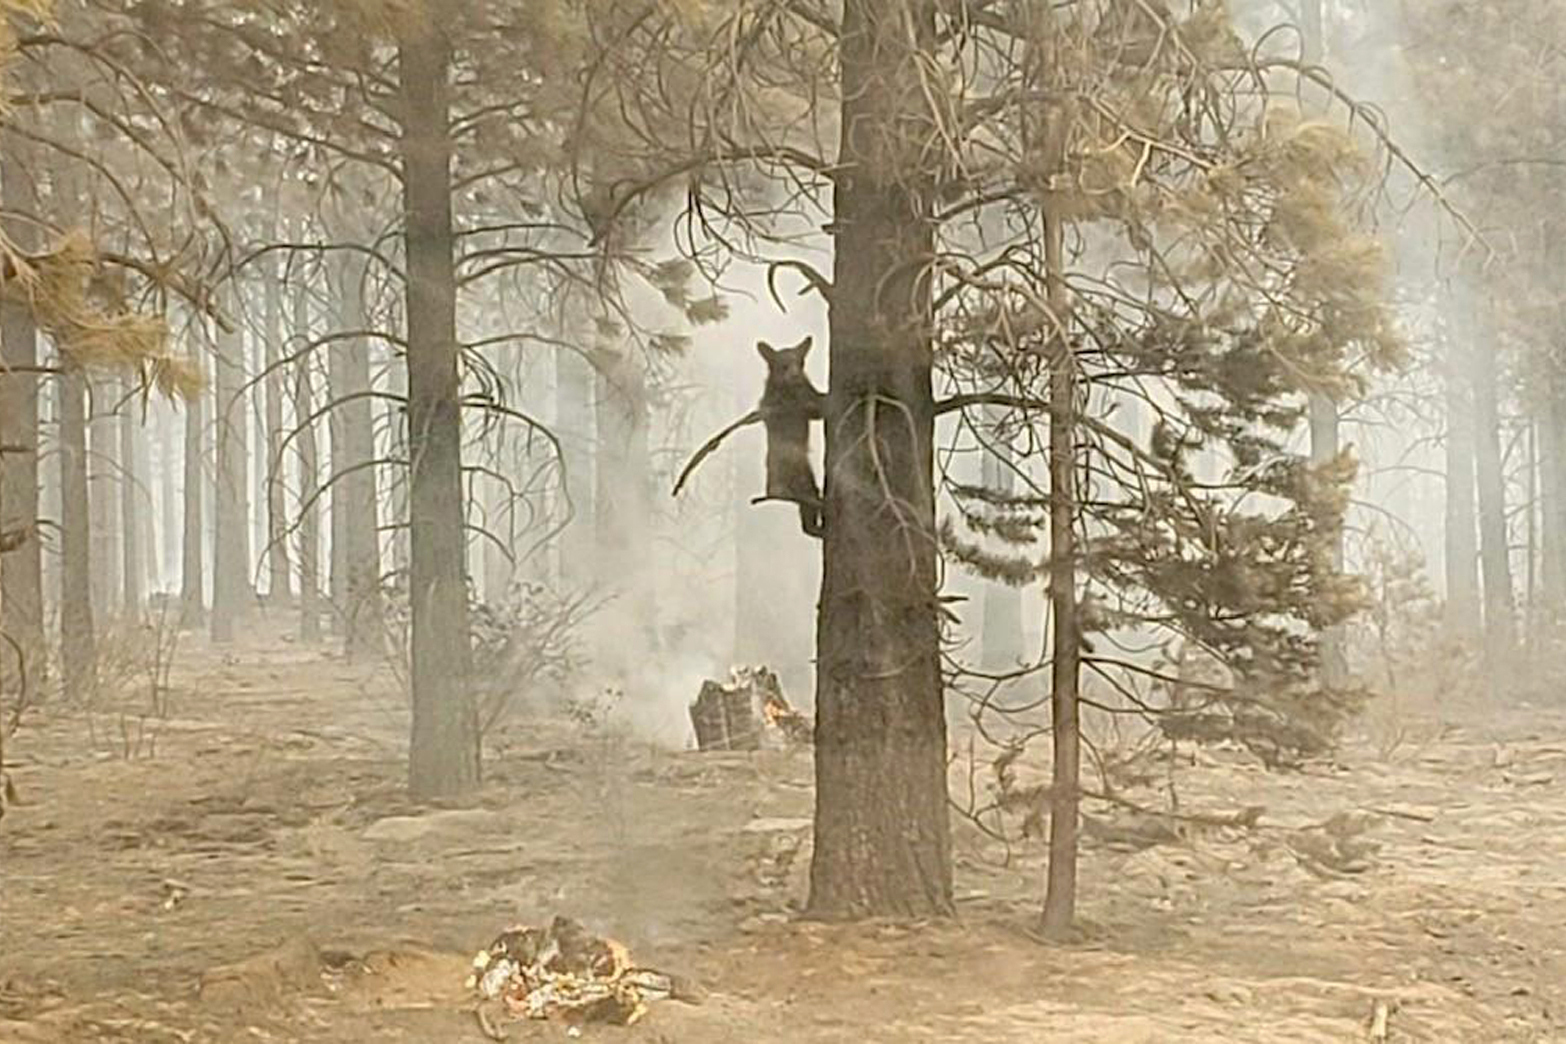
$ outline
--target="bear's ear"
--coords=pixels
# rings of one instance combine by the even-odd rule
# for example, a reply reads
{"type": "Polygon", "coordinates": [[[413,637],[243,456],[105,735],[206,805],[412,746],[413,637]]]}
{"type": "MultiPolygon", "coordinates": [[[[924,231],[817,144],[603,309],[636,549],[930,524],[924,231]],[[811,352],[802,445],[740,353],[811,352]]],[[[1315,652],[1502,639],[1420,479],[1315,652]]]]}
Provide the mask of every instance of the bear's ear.
{"type": "Polygon", "coordinates": [[[796,345],[794,350],[798,352],[802,358],[808,355],[813,345],[813,336],[807,335],[803,340],[796,345]]]}
{"type": "Polygon", "coordinates": [[[764,341],[757,341],[757,350],[761,357],[770,364],[776,361],[777,356],[777,352],[771,345],[764,341]]]}

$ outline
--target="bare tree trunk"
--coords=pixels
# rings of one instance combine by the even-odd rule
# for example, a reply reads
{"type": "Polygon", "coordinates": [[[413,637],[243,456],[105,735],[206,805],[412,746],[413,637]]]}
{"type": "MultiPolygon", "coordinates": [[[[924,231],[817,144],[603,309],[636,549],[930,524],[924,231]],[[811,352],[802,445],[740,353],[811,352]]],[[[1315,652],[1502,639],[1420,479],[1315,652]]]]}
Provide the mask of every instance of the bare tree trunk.
{"type": "Polygon", "coordinates": [[[127,623],[134,625],[140,621],[145,597],[144,539],[146,528],[138,502],[145,494],[147,488],[143,484],[145,473],[139,460],[138,420],[134,413],[134,404],[126,403],[119,415],[120,481],[120,522],[122,573],[122,612],[127,623]]]}
{"type": "MultiPolygon", "coordinates": [[[[193,395],[184,402],[181,568],[181,626],[192,628],[201,625],[206,617],[206,601],[204,567],[205,534],[204,507],[204,444],[205,438],[204,395],[193,395]]],[[[200,352],[193,345],[188,362],[199,371],[203,369],[200,352]]]]}
{"type": "MultiPolygon", "coordinates": [[[[17,644],[26,659],[20,671],[13,669],[10,648],[0,648],[0,688],[7,691],[25,678],[27,689],[17,693],[23,703],[33,703],[45,674],[46,656],[41,541],[37,527],[40,516],[39,376],[26,371],[39,364],[37,331],[31,311],[23,302],[0,296],[0,538],[18,533],[20,541],[4,553],[3,597],[0,601],[0,632],[17,644]]],[[[0,208],[9,213],[27,214],[35,209],[35,191],[13,140],[5,135],[0,156],[0,208]]],[[[34,243],[28,223],[8,219],[3,228],[13,242],[25,249],[34,243]]]]}
{"type": "Polygon", "coordinates": [[[215,372],[216,405],[215,420],[216,457],[215,528],[213,543],[213,601],[209,628],[213,642],[233,641],[237,621],[249,596],[246,449],[246,414],[242,392],[244,377],[242,346],[237,333],[219,332],[215,372]]]}
{"type": "Polygon", "coordinates": [[[179,538],[181,530],[179,499],[180,473],[178,443],[181,427],[177,422],[179,415],[166,403],[162,408],[159,427],[160,513],[158,537],[160,561],[157,574],[161,591],[169,591],[179,557],[179,538]]]}
{"type": "Polygon", "coordinates": [[[120,544],[117,536],[119,494],[122,475],[119,464],[119,434],[115,410],[119,396],[117,382],[106,378],[89,379],[89,521],[93,568],[90,584],[95,618],[100,625],[113,616],[119,599],[121,584],[120,544]]]}
{"type": "MultiPolygon", "coordinates": [[[[329,351],[329,392],[334,401],[332,513],[334,541],[341,541],[340,560],[334,547],[334,561],[343,572],[339,605],[344,615],[344,637],[349,657],[373,656],[380,650],[383,631],[380,579],[379,531],[368,337],[362,335],[334,341],[329,351]]],[[[363,303],[369,262],[358,254],[340,254],[333,271],[342,333],[364,332],[369,324],[363,303]]]]}
{"type": "Polygon", "coordinates": [[[1509,669],[1516,642],[1515,606],[1506,517],[1505,481],[1502,458],[1495,346],[1480,346],[1473,352],[1474,370],[1475,463],[1479,501],[1480,556],[1483,580],[1486,647],[1492,678],[1501,677],[1509,669]]]}
{"type": "MultiPolygon", "coordinates": [[[[1077,446],[1076,366],[1068,343],[1056,343],[1050,369],[1050,400],[1049,489],[1050,525],[1049,592],[1053,638],[1051,654],[1052,762],[1051,810],[1047,888],[1042,920],[1043,933],[1052,938],[1065,938],[1074,923],[1076,897],[1080,792],[1080,709],[1079,700],[1081,636],[1076,590],[1077,446]]],[[[1058,315],[1067,315],[1068,305],[1063,279],[1063,230],[1059,221],[1051,218],[1045,232],[1050,303],[1058,315]]]]}
{"type": "Polygon", "coordinates": [[[410,789],[418,799],[458,794],[474,789],[480,778],[480,742],[475,704],[469,685],[470,658],[461,459],[460,348],[456,332],[456,284],[451,199],[451,145],[448,98],[450,45],[427,13],[406,15],[400,50],[400,80],[403,123],[401,141],[407,271],[408,446],[410,465],[410,584],[413,724],[410,754],[410,789]]]}
{"type": "Polygon", "coordinates": [[[1449,637],[1466,642],[1472,639],[1481,622],[1475,492],[1475,441],[1473,395],[1469,353],[1459,336],[1448,341],[1445,380],[1447,431],[1445,446],[1445,504],[1444,547],[1446,586],[1445,624],[1449,637]]]}
{"type": "Polygon", "coordinates": [[[934,5],[926,0],[844,0],[839,52],[842,108],[834,213],[836,272],[830,308],[830,382],[826,410],[825,538],[818,628],[815,827],[808,912],[822,919],[946,916],[953,912],[946,732],[937,607],[937,542],[935,530],[931,319],[932,293],[926,260],[933,252],[929,196],[916,152],[907,144],[906,126],[928,118],[919,58],[934,38],[934,5]]]}
{"type": "Polygon", "coordinates": [[[90,697],[95,684],[96,657],[92,586],[93,572],[88,470],[87,405],[87,381],[79,371],[69,370],[58,379],[61,435],[61,554],[62,558],[61,623],[61,662],[64,691],[67,700],[76,701],[90,697]]]}
{"type": "Polygon", "coordinates": [[[300,504],[299,534],[300,614],[299,636],[302,642],[315,643],[321,639],[321,619],[319,565],[320,529],[319,464],[315,422],[311,419],[314,403],[311,375],[312,359],[307,356],[294,365],[295,380],[294,397],[295,416],[299,418],[298,449],[300,504]]]}
{"type": "Polygon", "coordinates": [[[268,599],[274,602],[285,602],[292,597],[291,567],[287,536],[288,527],[282,451],[285,433],[283,426],[283,403],[286,392],[286,381],[283,364],[284,316],[282,277],[275,262],[268,259],[264,263],[263,281],[265,330],[262,351],[265,375],[261,386],[265,396],[264,419],[264,488],[266,511],[266,553],[268,572],[268,599]]]}

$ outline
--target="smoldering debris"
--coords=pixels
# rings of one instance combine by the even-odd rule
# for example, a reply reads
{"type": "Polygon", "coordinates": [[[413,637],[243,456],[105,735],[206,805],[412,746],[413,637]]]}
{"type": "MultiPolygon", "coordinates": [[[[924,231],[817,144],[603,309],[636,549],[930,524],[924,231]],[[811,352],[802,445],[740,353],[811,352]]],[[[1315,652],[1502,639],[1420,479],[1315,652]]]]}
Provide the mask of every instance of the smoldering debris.
{"type": "Polygon", "coordinates": [[[694,987],[674,975],[635,966],[628,949],[616,940],[595,936],[573,919],[558,916],[547,927],[515,926],[501,933],[491,944],[475,956],[467,987],[478,994],[481,1002],[497,1002],[504,1013],[515,1019],[556,1020],[574,1027],[588,1022],[630,1026],[646,1015],[650,1003],[671,998],[694,1004],[700,1000],[694,987]]]}
{"type": "Polygon", "coordinates": [[[813,736],[813,721],[791,705],[785,696],[777,674],[764,666],[734,668],[727,683],[710,680],[704,682],[696,700],[690,705],[690,717],[695,730],[698,749],[704,752],[772,750],[810,744],[813,736]]]}

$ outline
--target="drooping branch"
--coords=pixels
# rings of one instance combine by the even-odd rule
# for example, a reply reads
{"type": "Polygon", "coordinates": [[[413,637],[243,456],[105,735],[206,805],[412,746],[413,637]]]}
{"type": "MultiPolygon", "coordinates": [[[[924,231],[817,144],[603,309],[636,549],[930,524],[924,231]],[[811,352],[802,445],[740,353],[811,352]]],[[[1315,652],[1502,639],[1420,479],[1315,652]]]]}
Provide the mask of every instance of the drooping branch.
{"type": "Polygon", "coordinates": [[[732,423],[706,441],[689,460],[680,473],[671,495],[677,498],[691,475],[710,455],[716,451],[727,438],[742,428],[761,423],[763,418],[760,410],[754,410],[732,423]]]}

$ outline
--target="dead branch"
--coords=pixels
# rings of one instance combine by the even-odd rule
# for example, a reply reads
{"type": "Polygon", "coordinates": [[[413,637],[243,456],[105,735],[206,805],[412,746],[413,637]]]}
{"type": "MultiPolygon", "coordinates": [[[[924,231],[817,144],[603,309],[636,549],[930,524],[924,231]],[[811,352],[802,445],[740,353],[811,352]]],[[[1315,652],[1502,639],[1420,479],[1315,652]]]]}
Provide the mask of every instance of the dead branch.
{"type": "Polygon", "coordinates": [[[680,473],[671,495],[677,498],[690,476],[711,454],[715,452],[728,437],[740,429],[763,422],[760,410],[753,410],[712,437],[692,456],[680,473]]]}

